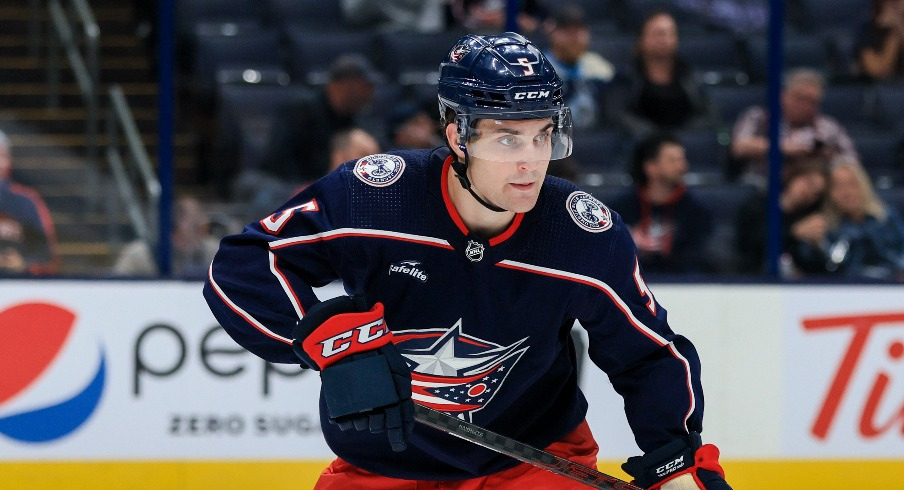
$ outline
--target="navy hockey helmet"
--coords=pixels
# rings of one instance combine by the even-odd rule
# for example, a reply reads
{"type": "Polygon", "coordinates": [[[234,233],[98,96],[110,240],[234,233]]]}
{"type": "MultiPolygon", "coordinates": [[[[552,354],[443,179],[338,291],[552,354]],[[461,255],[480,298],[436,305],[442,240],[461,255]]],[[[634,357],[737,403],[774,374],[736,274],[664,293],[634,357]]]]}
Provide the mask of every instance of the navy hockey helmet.
{"type": "Polygon", "coordinates": [[[439,118],[447,125],[447,111],[451,110],[457,116],[455,121],[461,142],[469,142],[476,134],[477,122],[482,119],[503,120],[549,118],[553,125],[548,160],[563,159],[571,154],[572,146],[570,113],[563,100],[563,83],[552,65],[538,48],[526,38],[516,33],[509,32],[501,35],[490,36],[466,35],[453,46],[441,64],[438,85],[439,118]]]}

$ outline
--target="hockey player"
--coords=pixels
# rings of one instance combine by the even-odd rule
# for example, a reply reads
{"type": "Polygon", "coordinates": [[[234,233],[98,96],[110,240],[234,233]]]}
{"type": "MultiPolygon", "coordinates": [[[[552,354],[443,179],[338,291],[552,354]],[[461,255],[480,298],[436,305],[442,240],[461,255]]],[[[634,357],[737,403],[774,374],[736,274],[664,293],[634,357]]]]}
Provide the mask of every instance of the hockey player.
{"type": "Polygon", "coordinates": [[[565,158],[571,153],[571,117],[561,98],[561,81],[540,51],[524,37],[510,32],[500,36],[464,36],[453,46],[442,63],[437,95],[448,147],[372,155],[347,163],[298,194],[275,213],[247,226],[243,233],[223,239],[203,292],[218,321],[240,345],[271,362],[296,363],[321,372],[320,406],[324,438],[338,457],[322,474],[316,489],[394,489],[437,488],[586,488],[578,483],[413,423],[414,401],[588,466],[595,466],[598,447],[585,420],[587,402],[577,384],[575,348],[569,333],[577,319],[589,335],[589,354],[624,398],[627,417],[644,456],[632,457],[623,467],[645,489],[727,489],[715,446],[700,443],[703,404],[699,358],[691,342],[671,331],[664,311],[645,284],[628,228],[602,203],[567,181],[545,176],[549,160],[565,158]],[[340,279],[348,295],[320,302],[312,289],[340,279]]]}

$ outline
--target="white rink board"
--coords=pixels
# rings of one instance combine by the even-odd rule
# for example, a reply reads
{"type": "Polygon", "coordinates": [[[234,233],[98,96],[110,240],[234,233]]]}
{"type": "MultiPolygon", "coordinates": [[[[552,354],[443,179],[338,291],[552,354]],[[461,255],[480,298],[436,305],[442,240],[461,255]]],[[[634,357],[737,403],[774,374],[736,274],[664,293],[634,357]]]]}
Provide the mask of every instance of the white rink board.
{"type": "MultiPolygon", "coordinates": [[[[310,372],[295,377],[277,372],[255,356],[241,350],[218,328],[201,295],[201,283],[105,281],[1,281],[0,286],[0,341],[13,330],[37,342],[44,342],[41,317],[22,325],[11,321],[7,313],[24,304],[50,304],[76,315],[62,350],[49,361],[40,376],[24,379],[13,360],[0,361],[4,374],[0,380],[0,461],[113,460],[217,460],[330,459],[332,455],[320,436],[315,408],[320,381],[310,372]],[[103,390],[83,424],[69,434],[48,441],[27,442],[3,432],[23,414],[41,422],[40,409],[84,393],[103,359],[105,367],[103,390]]],[[[887,321],[904,315],[904,287],[834,287],[715,285],[653,285],[653,293],[668,311],[672,329],[692,339],[702,356],[706,405],[704,439],[719,445],[726,459],[875,458],[904,458],[904,418],[900,415],[904,401],[904,360],[898,353],[904,338],[904,322],[887,321]],[[849,359],[855,331],[864,332],[857,362],[848,361],[850,374],[842,384],[837,376],[845,358],[849,359]],[[804,320],[821,325],[841,322],[842,326],[804,328],[804,320]],[[842,324],[855,316],[860,329],[842,324]],[[818,419],[823,422],[823,431],[812,430],[818,419]],[[839,396],[828,396],[832,385],[839,396]]],[[[591,405],[588,419],[601,446],[601,459],[622,459],[637,452],[618,398],[605,376],[585,358],[582,383],[591,405]]],[[[9,353],[0,345],[0,354],[29,361],[29,351],[9,353]]],[[[336,294],[336,288],[324,290],[324,297],[336,294]]],[[[291,366],[277,366],[288,374],[291,366]]]]}
{"type": "MultiPolygon", "coordinates": [[[[9,403],[0,404],[0,417],[58,402],[85,386],[88,376],[66,376],[87,364],[94,370],[101,346],[107,363],[107,383],[95,412],[78,430],[62,438],[44,443],[23,443],[0,435],[0,458],[45,460],[66,459],[140,460],[147,459],[226,459],[325,458],[331,453],[321,437],[316,411],[319,379],[309,371],[294,379],[265,370],[266,362],[239,348],[217,325],[201,294],[201,283],[159,282],[33,282],[13,284],[4,282],[0,284],[0,309],[24,301],[50,302],[73,310],[77,316],[73,332],[63,351],[42,378],[9,403]],[[150,367],[143,372],[136,368],[138,361],[150,367]],[[202,344],[210,351],[204,359],[201,354],[202,344]],[[170,373],[156,376],[146,371],[170,373]],[[204,335],[213,330],[205,342],[204,335]]],[[[288,372],[292,366],[278,366],[288,372]]]]}

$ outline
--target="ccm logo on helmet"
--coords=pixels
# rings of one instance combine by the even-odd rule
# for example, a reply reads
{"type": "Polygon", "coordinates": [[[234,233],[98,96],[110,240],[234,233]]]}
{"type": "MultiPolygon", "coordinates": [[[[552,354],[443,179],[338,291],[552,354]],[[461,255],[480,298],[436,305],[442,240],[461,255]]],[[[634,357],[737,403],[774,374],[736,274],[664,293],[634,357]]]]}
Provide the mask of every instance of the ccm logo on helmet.
{"type": "Polygon", "coordinates": [[[514,100],[526,100],[546,98],[550,96],[550,90],[542,90],[540,91],[519,92],[514,94],[514,100]]]}

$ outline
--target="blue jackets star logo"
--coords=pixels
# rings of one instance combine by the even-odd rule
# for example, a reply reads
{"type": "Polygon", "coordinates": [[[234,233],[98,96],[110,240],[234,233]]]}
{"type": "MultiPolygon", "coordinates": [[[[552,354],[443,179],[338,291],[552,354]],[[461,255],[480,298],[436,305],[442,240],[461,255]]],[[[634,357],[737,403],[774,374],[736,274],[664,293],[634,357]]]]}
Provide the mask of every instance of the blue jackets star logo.
{"type": "Polygon", "coordinates": [[[412,399],[420,404],[455,415],[470,422],[474,413],[484,408],[498,392],[509,372],[530,346],[522,345],[527,341],[526,337],[507,346],[503,346],[462,334],[461,319],[448,329],[406,330],[393,332],[395,346],[406,359],[412,370],[412,399]]]}

